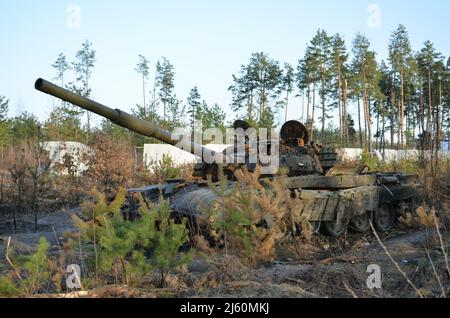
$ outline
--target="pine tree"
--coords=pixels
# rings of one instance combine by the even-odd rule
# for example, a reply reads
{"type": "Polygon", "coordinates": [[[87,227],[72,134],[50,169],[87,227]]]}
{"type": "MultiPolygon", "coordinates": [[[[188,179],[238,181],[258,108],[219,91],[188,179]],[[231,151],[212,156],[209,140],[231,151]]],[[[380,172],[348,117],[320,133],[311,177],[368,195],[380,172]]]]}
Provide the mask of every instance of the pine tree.
{"type": "Polygon", "coordinates": [[[321,131],[321,137],[324,138],[325,129],[326,125],[326,120],[328,116],[327,96],[330,90],[330,81],[331,75],[330,71],[331,53],[331,40],[325,31],[319,29],[313,39],[311,40],[310,45],[312,53],[314,71],[317,75],[317,78],[320,85],[319,94],[321,101],[321,105],[322,113],[320,119],[322,124],[321,131]]]}
{"type": "Polygon", "coordinates": [[[357,108],[356,117],[355,122],[358,126],[357,133],[358,146],[361,148],[364,148],[364,141],[362,136],[361,113],[361,105],[360,101],[361,97],[361,84],[359,80],[359,76],[358,62],[357,64],[354,57],[349,65],[348,82],[348,97],[350,101],[351,99],[352,104],[356,104],[357,108]]]}
{"type": "Polygon", "coordinates": [[[173,65],[163,56],[162,61],[157,61],[156,72],[157,72],[156,79],[156,85],[159,90],[159,98],[163,105],[163,119],[166,121],[168,118],[168,108],[170,103],[174,101],[173,93],[174,87],[174,78],[175,74],[173,65]]]}
{"type": "Polygon", "coordinates": [[[199,112],[199,119],[201,120],[203,128],[206,129],[211,128],[215,128],[224,129],[226,115],[222,108],[216,103],[212,107],[207,104],[206,101],[203,101],[200,107],[199,112]]]}
{"type": "Polygon", "coordinates": [[[8,108],[9,101],[4,96],[0,96],[0,203],[3,203],[4,199],[4,193],[5,175],[4,171],[6,170],[5,163],[5,150],[7,146],[11,143],[11,129],[10,125],[11,125],[10,121],[7,119],[9,106],[8,108]]]}
{"type": "Polygon", "coordinates": [[[146,80],[148,80],[149,72],[149,63],[150,63],[145,56],[141,55],[139,55],[139,61],[137,65],[136,66],[135,71],[142,76],[142,84],[143,104],[144,109],[146,106],[146,87],[145,89],[146,80]]]}
{"type": "Polygon", "coordinates": [[[81,116],[82,112],[78,110],[74,107],[70,105],[65,103],[63,106],[55,107],[50,114],[44,125],[49,139],[53,140],[64,141],[80,141],[81,121],[80,115],[81,116]]]}
{"type": "Polygon", "coordinates": [[[332,87],[331,83],[332,73],[332,40],[324,30],[319,29],[308,45],[303,59],[299,61],[297,77],[299,90],[307,89],[307,122],[309,130],[313,133],[315,120],[316,96],[317,91],[321,102],[321,115],[319,119],[321,120],[321,137],[324,137],[326,122],[328,118],[329,107],[327,103],[327,97],[331,91],[332,87]]]}
{"type": "Polygon", "coordinates": [[[10,134],[10,123],[7,119],[9,108],[9,100],[5,98],[7,97],[1,96],[0,97],[0,149],[2,149],[9,144],[10,134]]]}
{"type": "Polygon", "coordinates": [[[51,276],[48,255],[50,245],[45,237],[41,237],[36,248],[36,252],[26,256],[15,256],[12,261],[15,269],[7,276],[0,276],[0,297],[31,297],[40,291],[47,289],[48,287],[51,276]]]}
{"type": "Polygon", "coordinates": [[[57,73],[57,74],[54,79],[60,81],[61,85],[61,87],[64,87],[65,81],[65,75],[66,71],[70,70],[71,68],[69,63],[67,62],[66,57],[63,53],[59,53],[58,57],[52,66],[52,67],[56,69],[57,73]]]}
{"type": "Polygon", "coordinates": [[[297,68],[297,86],[300,91],[306,91],[307,104],[306,115],[306,122],[308,129],[311,133],[313,132],[314,118],[314,112],[313,110],[315,106],[313,102],[311,107],[311,99],[315,100],[313,96],[316,89],[311,90],[311,86],[315,86],[316,79],[315,67],[313,63],[313,58],[311,49],[308,45],[303,59],[300,59],[297,68]]]}
{"type": "Polygon", "coordinates": [[[450,140],[450,56],[447,60],[446,67],[446,76],[444,81],[443,82],[443,111],[444,113],[443,120],[446,127],[446,136],[447,140],[450,140]]]}
{"type": "Polygon", "coordinates": [[[340,137],[348,143],[349,139],[348,132],[348,125],[347,121],[348,117],[347,100],[347,85],[348,87],[347,74],[348,70],[346,65],[348,58],[347,50],[344,40],[338,33],[331,38],[332,54],[332,70],[334,79],[333,83],[332,94],[333,98],[337,100],[337,104],[339,112],[339,117],[340,137]]]}
{"type": "Polygon", "coordinates": [[[194,133],[195,127],[194,128],[195,121],[200,119],[201,103],[201,96],[198,90],[197,86],[195,86],[195,87],[191,89],[189,96],[187,100],[187,104],[188,108],[187,112],[190,116],[190,124],[192,128],[192,133],[194,133]]]}
{"type": "MultiPolygon", "coordinates": [[[[81,111],[61,100],[61,104],[59,107],[55,107],[45,125],[51,139],[60,140],[69,140],[78,141],[81,121],[80,122],[81,111]]],[[[56,75],[54,79],[60,82],[62,88],[65,86],[65,75],[67,71],[71,69],[71,65],[67,62],[66,57],[62,52],[51,66],[56,70],[56,75]]]]}
{"type": "Polygon", "coordinates": [[[422,79],[423,85],[424,96],[428,96],[428,99],[424,98],[424,100],[427,105],[427,125],[426,134],[422,137],[425,137],[425,144],[427,145],[428,149],[432,149],[433,145],[432,139],[433,125],[437,124],[433,121],[433,115],[435,104],[433,101],[433,79],[435,66],[437,62],[443,59],[442,55],[435,50],[434,45],[430,41],[426,41],[423,48],[420,51],[417,57],[419,69],[419,73],[422,79]]]}
{"type": "Polygon", "coordinates": [[[294,69],[290,64],[286,63],[284,65],[284,71],[282,79],[282,88],[286,95],[285,96],[284,104],[285,112],[285,116],[284,121],[287,122],[288,116],[289,95],[293,92],[294,88],[294,69]]]}
{"type": "Polygon", "coordinates": [[[254,53],[251,58],[249,63],[252,75],[256,84],[259,107],[259,118],[261,120],[266,112],[266,108],[270,107],[270,99],[276,99],[279,94],[279,87],[282,73],[278,61],[272,60],[266,53],[260,52],[262,53],[254,53]]]}
{"type": "Polygon", "coordinates": [[[404,121],[405,109],[405,73],[407,72],[408,60],[411,54],[411,48],[407,30],[403,25],[399,25],[396,31],[392,32],[391,39],[389,46],[389,58],[393,71],[399,75],[400,81],[400,97],[398,111],[398,144],[403,147],[405,143],[404,121]]]}
{"type": "Polygon", "coordinates": [[[435,102],[436,106],[435,113],[435,140],[436,160],[438,160],[438,155],[437,151],[441,150],[441,142],[443,137],[444,119],[445,110],[444,97],[445,92],[448,91],[449,77],[448,70],[443,58],[442,56],[435,64],[434,69],[434,89],[436,93],[435,96],[436,101],[435,102]]]}
{"type": "Polygon", "coordinates": [[[232,75],[233,80],[233,84],[227,89],[232,92],[232,102],[231,107],[234,112],[241,113],[243,109],[245,114],[244,119],[253,125],[256,123],[257,119],[254,113],[255,103],[255,95],[256,85],[252,76],[250,66],[246,65],[247,66],[242,65],[239,75],[240,76],[232,75]]]}
{"type": "Polygon", "coordinates": [[[380,118],[381,123],[381,127],[378,127],[377,131],[377,135],[379,147],[380,152],[386,153],[384,151],[386,147],[386,130],[390,128],[391,134],[391,139],[393,139],[394,133],[394,123],[391,119],[389,127],[386,124],[391,115],[394,111],[393,106],[391,103],[391,89],[393,89],[391,83],[391,71],[384,61],[382,61],[379,68],[380,72],[380,78],[379,87],[381,96],[380,98],[382,101],[377,109],[377,113],[380,118]]]}
{"type": "Polygon", "coordinates": [[[8,107],[9,101],[6,97],[2,96],[0,96],[0,120],[5,120],[8,114],[8,107]]]}
{"type": "MultiPolygon", "coordinates": [[[[92,75],[92,71],[95,65],[96,59],[96,53],[92,47],[92,43],[87,40],[82,44],[82,48],[76,53],[76,60],[72,64],[73,69],[76,74],[76,82],[70,85],[74,91],[82,96],[86,97],[90,97],[91,93],[90,80],[92,75]]],[[[88,143],[91,130],[91,115],[89,111],[86,111],[87,120],[86,127],[86,143],[88,143]]]]}
{"type": "Polygon", "coordinates": [[[11,128],[10,132],[14,143],[18,143],[21,141],[34,139],[35,141],[37,137],[36,132],[38,131],[39,121],[35,115],[28,112],[24,112],[19,115],[11,119],[10,124],[10,128],[11,128]]]}
{"type": "MultiPolygon", "coordinates": [[[[125,200],[125,190],[120,188],[114,201],[108,203],[105,196],[97,191],[93,193],[94,201],[86,202],[82,205],[82,212],[88,221],[84,222],[79,217],[74,217],[75,223],[79,230],[82,238],[83,249],[88,252],[88,259],[80,260],[80,264],[85,264],[94,270],[97,285],[111,274],[119,278],[120,275],[124,284],[138,283],[144,276],[156,270],[159,277],[157,283],[160,288],[164,285],[168,272],[190,261],[192,253],[179,251],[181,247],[187,244],[189,240],[185,223],[177,224],[172,218],[169,203],[161,200],[158,207],[148,208],[142,198],[138,198],[139,210],[139,219],[131,221],[126,219],[122,213],[121,208],[125,200]]],[[[71,241],[73,248],[78,249],[79,241],[71,241]]]]}
{"type": "Polygon", "coordinates": [[[168,100],[168,107],[167,109],[168,117],[170,121],[169,126],[168,124],[169,129],[174,129],[180,127],[185,127],[187,123],[185,120],[186,114],[186,107],[183,102],[182,100],[178,99],[176,95],[175,95],[168,100]]]}
{"type": "Polygon", "coordinates": [[[420,132],[420,119],[421,115],[419,107],[420,99],[420,79],[418,73],[418,67],[417,60],[413,51],[407,59],[407,67],[405,71],[405,102],[406,124],[406,142],[408,147],[414,147],[417,128],[418,128],[420,132]]]}
{"type": "Polygon", "coordinates": [[[279,62],[272,59],[266,54],[262,52],[260,53],[253,53],[247,66],[242,65],[239,76],[232,75],[234,84],[228,89],[233,92],[233,103],[232,107],[236,112],[246,108],[248,120],[252,123],[265,124],[273,122],[273,110],[277,104],[276,102],[281,92],[282,72],[279,65],[279,62]],[[256,102],[258,106],[258,117],[254,116],[254,106],[256,102]]]}
{"type": "MultiPolygon", "coordinates": [[[[147,107],[142,106],[137,104],[132,110],[132,114],[138,118],[147,121],[152,122],[156,122],[160,123],[162,120],[161,116],[158,113],[157,107],[157,103],[153,101],[154,102],[148,103],[147,107]]],[[[104,120],[102,123],[102,127],[110,129],[113,133],[113,135],[125,136],[128,135],[127,130],[110,122],[109,120],[104,120]]],[[[134,142],[135,145],[141,147],[146,143],[157,143],[161,142],[153,138],[149,138],[136,133],[132,133],[134,142]]]]}
{"type": "Polygon", "coordinates": [[[158,225],[157,231],[155,231],[155,236],[152,242],[152,246],[154,249],[154,253],[150,263],[159,271],[160,277],[158,283],[159,288],[165,287],[164,286],[167,276],[170,271],[189,262],[193,256],[191,252],[184,253],[180,252],[180,248],[189,242],[189,238],[187,232],[185,223],[178,224],[171,218],[170,203],[161,199],[158,212],[156,221],[158,225]]]}
{"type": "MultiPolygon", "coordinates": [[[[113,123],[107,119],[102,119],[100,123],[100,132],[109,136],[115,140],[130,140],[133,135],[133,144],[137,147],[143,147],[146,139],[147,138],[139,134],[136,134],[127,129],[117,125],[113,123]]],[[[132,111],[135,116],[136,116],[134,108],[132,111]]]]}
{"type": "MultiPolygon", "coordinates": [[[[375,54],[375,52],[369,50],[370,46],[370,42],[365,35],[358,33],[353,43],[353,68],[355,76],[355,83],[358,87],[358,106],[362,96],[362,104],[364,113],[365,133],[365,139],[367,146],[367,151],[371,154],[373,149],[372,144],[372,119],[371,115],[372,111],[371,106],[371,98],[373,98],[376,92],[379,76],[375,54]]],[[[360,114],[360,107],[358,111],[360,114]]]]}

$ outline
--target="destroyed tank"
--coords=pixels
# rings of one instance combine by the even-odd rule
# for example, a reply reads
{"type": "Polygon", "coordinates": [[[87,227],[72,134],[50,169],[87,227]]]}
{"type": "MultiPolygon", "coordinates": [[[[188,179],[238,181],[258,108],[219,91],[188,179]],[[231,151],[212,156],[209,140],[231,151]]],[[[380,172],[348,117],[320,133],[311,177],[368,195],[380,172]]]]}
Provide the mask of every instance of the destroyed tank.
{"type": "MultiPolygon", "coordinates": [[[[361,233],[368,231],[372,223],[378,232],[387,232],[393,227],[398,217],[414,210],[421,197],[422,188],[418,181],[418,176],[400,173],[382,173],[370,172],[366,165],[340,163],[337,149],[321,147],[310,140],[307,128],[299,121],[289,121],[282,126],[278,140],[257,140],[257,146],[262,145],[270,150],[276,145],[279,151],[279,169],[271,173],[261,174],[261,184],[264,180],[277,178],[277,171],[282,170],[287,177],[279,178],[294,199],[298,199],[300,208],[295,212],[297,216],[306,217],[313,226],[314,230],[328,236],[338,237],[344,234],[348,228],[361,233]]],[[[221,153],[216,153],[202,145],[189,141],[187,151],[196,154],[209,154],[218,159],[228,159],[229,164],[218,164],[219,160],[208,163],[203,161],[195,166],[192,180],[170,180],[166,183],[128,190],[127,202],[123,209],[128,218],[136,214],[140,203],[138,196],[149,202],[157,202],[161,195],[170,200],[173,218],[188,218],[191,229],[201,229],[207,227],[204,207],[212,207],[219,199],[217,192],[211,188],[211,182],[218,182],[221,170],[226,178],[230,189],[236,181],[234,174],[235,170],[244,167],[253,172],[258,164],[245,161],[238,164],[236,158],[249,158],[248,150],[253,148],[246,140],[241,148],[238,143],[221,153]]],[[[148,137],[152,137],[170,145],[178,146],[179,140],[173,139],[171,133],[159,127],[155,123],[142,120],[118,109],[113,109],[92,100],[83,97],[42,79],[38,79],[35,84],[36,89],[109,119],[116,124],[148,137]]],[[[233,128],[246,130],[251,127],[244,121],[236,121],[233,128]]]]}

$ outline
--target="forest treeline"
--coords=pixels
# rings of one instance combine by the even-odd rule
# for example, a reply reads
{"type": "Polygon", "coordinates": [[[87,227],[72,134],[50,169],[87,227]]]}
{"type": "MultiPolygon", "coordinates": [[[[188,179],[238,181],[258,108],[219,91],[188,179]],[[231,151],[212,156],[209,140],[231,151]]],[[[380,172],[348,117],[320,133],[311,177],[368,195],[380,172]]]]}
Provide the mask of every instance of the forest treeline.
{"type": "Polygon", "coordinates": [[[275,112],[284,107],[286,119],[289,98],[294,94],[301,98],[297,116],[307,123],[310,129],[314,128],[315,138],[325,144],[336,144],[346,146],[358,146],[372,152],[376,147],[380,149],[387,147],[399,149],[418,147],[428,150],[439,148],[442,138],[449,135],[449,94],[450,58],[446,58],[436,50],[433,43],[426,41],[417,53],[412,50],[407,30],[401,24],[391,35],[388,45],[389,57],[387,61],[378,61],[376,52],[371,49],[369,39],[363,34],[357,33],[349,51],[343,37],[339,34],[330,35],[324,30],[319,30],[307,46],[304,56],[300,59],[296,68],[286,63],[281,67],[279,62],[262,53],[253,54],[248,65],[243,65],[238,75],[233,76],[233,85],[229,88],[233,94],[233,110],[240,111],[251,121],[258,124],[267,125],[273,124],[275,112]],[[332,110],[337,110],[339,119],[331,122],[332,110]],[[350,113],[357,113],[356,118],[351,117],[350,113]]]}
{"type": "MultiPolygon", "coordinates": [[[[413,51],[406,28],[401,25],[392,33],[388,45],[389,56],[386,61],[377,59],[377,53],[371,49],[370,41],[364,34],[358,33],[349,46],[340,34],[333,35],[319,29],[307,46],[297,65],[283,64],[263,52],[254,53],[232,78],[229,90],[232,95],[231,109],[236,117],[244,118],[257,127],[273,127],[285,121],[289,112],[296,114],[294,118],[305,122],[312,131],[315,139],[324,144],[365,148],[370,152],[376,148],[409,148],[438,149],[443,138],[449,137],[450,117],[450,59],[437,51],[433,43],[427,40],[419,51],[413,51]],[[293,97],[297,97],[295,105],[291,101],[293,97]]],[[[168,59],[162,58],[155,63],[154,68],[145,56],[139,55],[135,70],[142,80],[142,100],[132,108],[132,113],[143,120],[155,120],[168,129],[193,126],[195,120],[201,121],[204,128],[230,126],[224,108],[217,104],[209,105],[203,100],[198,87],[193,87],[184,101],[175,94],[175,67],[168,59]]],[[[102,132],[115,138],[127,138],[134,146],[141,146],[150,140],[131,133],[105,120],[98,125],[93,124],[92,115],[63,101],[57,103],[46,120],[40,121],[33,114],[26,112],[11,118],[7,116],[9,103],[7,97],[0,97],[0,149],[37,136],[37,130],[47,140],[79,141],[88,144],[95,142],[95,133],[102,132]]],[[[56,83],[88,98],[92,93],[91,79],[97,59],[91,42],[86,41],[71,62],[62,52],[52,65],[56,83]]]]}

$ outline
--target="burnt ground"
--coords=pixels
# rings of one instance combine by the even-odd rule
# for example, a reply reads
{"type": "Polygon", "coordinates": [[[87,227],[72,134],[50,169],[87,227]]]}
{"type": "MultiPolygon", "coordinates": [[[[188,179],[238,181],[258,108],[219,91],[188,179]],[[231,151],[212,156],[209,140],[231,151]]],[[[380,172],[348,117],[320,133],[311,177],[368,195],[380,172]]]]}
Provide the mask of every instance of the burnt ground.
{"type": "Polygon", "coordinates": [[[35,226],[34,219],[29,216],[22,216],[17,219],[17,228],[15,231],[12,217],[4,217],[0,218],[0,263],[4,261],[6,243],[9,236],[11,238],[11,243],[17,253],[28,253],[32,251],[41,237],[45,237],[50,244],[49,254],[52,255],[59,253],[61,242],[64,241],[64,236],[66,232],[77,231],[70,216],[78,211],[76,210],[58,212],[40,215],[37,224],[37,232],[35,226]]]}
{"type": "MultiPolygon", "coordinates": [[[[98,297],[279,297],[417,297],[417,293],[407,282],[404,276],[391,261],[373,235],[350,235],[346,238],[334,239],[315,237],[310,243],[300,239],[285,238],[277,247],[277,260],[256,268],[246,266],[238,259],[232,256],[225,256],[222,251],[208,251],[195,259],[192,263],[168,277],[168,287],[162,290],[150,289],[133,289],[117,286],[87,292],[81,296],[98,297]],[[382,289],[367,289],[368,266],[372,264],[379,265],[382,273],[382,289]]],[[[430,229],[427,238],[424,230],[419,228],[409,229],[400,226],[382,237],[384,244],[401,269],[425,297],[440,297],[443,289],[447,295],[450,291],[450,280],[446,272],[446,266],[437,235],[430,229]],[[425,249],[427,242],[431,246],[429,259],[425,249]],[[433,264],[441,283],[441,288],[432,268],[433,264]]],[[[39,217],[38,232],[34,228],[34,221],[30,218],[20,218],[17,233],[12,232],[12,221],[8,218],[0,219],[0,272],[8,268],[4,260],[7,238],[11,236],[14,250],[19,253],[29,253],[37,243],[40,237],[45,236],[51,245],[50,255],[58,255],[65,233],[77,231],[70,216],[78,211],[63,211],[39,217]]],[[[444,233],[444,239],[448,251],[449,235],[444,233]]]]}

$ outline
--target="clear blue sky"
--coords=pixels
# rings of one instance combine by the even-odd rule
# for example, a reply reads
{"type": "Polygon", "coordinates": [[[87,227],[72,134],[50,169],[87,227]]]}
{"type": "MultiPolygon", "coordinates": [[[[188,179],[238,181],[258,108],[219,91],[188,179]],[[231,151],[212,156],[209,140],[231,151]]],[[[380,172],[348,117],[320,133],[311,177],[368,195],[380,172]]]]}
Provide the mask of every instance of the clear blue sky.
{"type": "MultiPolygon", "coordinates": [[[[140,78],[134,70],[139,53],[145,55],[152,63],[152,70],[158,58],[165,55],[176,67],[175,85],[177,97],[185,100],[191,88],[197,84],[204,99],[209,103],[218,102],[232,116],[228,106],[231,97],[227,89],[231,83],[232,74],[238,72],[240,65],[247,63],[252,52],[264,51],[280,61],[296,64],[298,59],[303,56],[305,45],[320,27],[330,32],[343,34],[348,46],[358,30],[364,33],[371,39],[373,49],[379,54],[379,59],[386,57],[389,34],[400,24],[404,24],[409,31],[413,48],[417,50],[427,38],[435,43],[438,50],[448,57],[450,53],[450,0],[403,0],[387,1],[343,0],[339,1],[325,0],[271,0],[172,0],[156,1],[132,0],[126,1],[112,0],[32,1],[20,0],[14,1],[0,0],[0,94],[8,97],[11,102],[10,116],[26,110],[32,112],[42,119],[48,115],[54,102],[51,98],[35,91],[33,85],[37,77],[52,79],[55,74],[51,66],[58,54],[62,51],[71,61],[84,40],[89,39],[97,52],[97,63],[93,74],[92,85],[94,98],[103,103],[128,110],[141,100],[140,78]],[[70,4],[77,4],[81,10],[80,28],[69,28],[67,21],[71,16],[67,11],[70,4]],[[380,8],[381,25],[377,28],[369,27],[367,21],[370,15],[368,8],[372,3],[380,8]]],[[[300,100],[291,101],[289,117],[300,118],[300,100]]]]}

